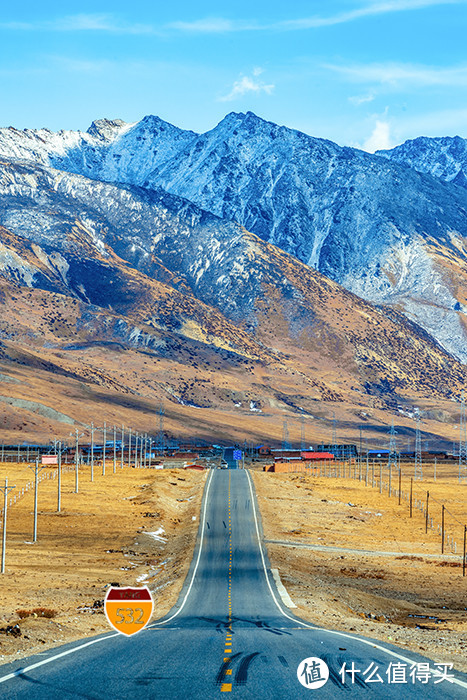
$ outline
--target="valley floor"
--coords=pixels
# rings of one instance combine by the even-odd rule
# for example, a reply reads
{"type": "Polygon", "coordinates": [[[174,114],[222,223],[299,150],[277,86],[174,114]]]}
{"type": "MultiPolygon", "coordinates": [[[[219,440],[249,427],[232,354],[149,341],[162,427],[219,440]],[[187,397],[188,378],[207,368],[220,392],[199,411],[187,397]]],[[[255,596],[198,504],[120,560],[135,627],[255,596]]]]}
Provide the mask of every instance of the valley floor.
{"type": "Polygon", "coordinates": [[[84,466],[80,474],[78,493],[74,493],[75,475],[73,467],[63,471],[61,512],[57,513],[57,479],[45,478],[39,483],[37,541],[33,544],[33,491],[25,487],[35,477],[25,464],[0,464],[0,484],[8,477],[8,485],[17,485],[10,498],[25,488],[25,494],[8,509],[7,524],[6,571],[0,578],[0,663],[6,663],[74,640],[112,631],[106,619],[102,605],[108,586],[115,583],[125,586],[150,586],[154,600],[154,614],[160,617],[176,602],[190,563],[198,529],[198,516],[206,473],[183,469],[149,470],[117,465],[114,473],[112,460],[107,460],[105,477],[100,464],[95,467],[94,481],[90,482],[90,467],[84,466]],[[49,618],[33,612],[41,607],[56,614],[49,618]],[[23,620],[18,610],[31,613],[23,620]]]}
{"type": "Polygon", "coordinates": [[[462,576],[462,523],[467,521],[467,504],[464,493],[467,485],[460,486],[454,476],[440,477],[438,464],[438,479],[414,482],[414,498],[421,499],[429,488],[434,522],[425,535],[425,517],[419,508],[413,508],[413,519],[409,518],[408,504],[404,499],[398,506],[398,495],[388,498],[388,493],[354,479],[314,477],[307,474],[274,474],[255,471],[254,478],[271,567],[276,568],[292,600],[298,607],[291,612],[320,626],[382,640],[427,656],[438,662],[453,663],[454,668],[467,672],[467,577],[462,576]],[[447,533],[453,533],[456,546],[446,545],[442,556],[437,525],[442,502],[450,509],[446,513],[447,533]]]}
{"type": "MultiPolygon", "coordinates": [[[[414,482],[414,497],[418,502],[429,489],[434,522],[425,535],[425,518],[418,507],[410,520],[407,502],[369,485],[357,478],[327,478],[298,473],[272,474],[253,469],[253,473],[269,557],[297,608],[293,612],[317,625],[386,641],[467,672],[467,638],[466,595],[467,577],[462,577],[461,556],[462,539],[461,524],[467,520],[464,483],[460,488],[453,473],[444,473],[439,465],[437,480],[429,479],[429,467],[425,468],[425,480],[414,482]],[[447,504],[446,526],[449,537],[454,536],[456,553],[450,539],[442,556],[437,525],[441,502],[447,504]]],[[[155,616],[162,617],[175,602],[188,569],[195,543],[205,473],[176,469],[167,470],[113,469],[111,459],[104,477],[99,466],[91,483],[88,466],[80,476],[79,493],[75,493],[74,469],[63,473],[62,512],[56,513],[57,481],[50,477],[39,484],[38,541],[32,545],[33,495],[30,489],[9,510],[5,574],[1,578],[0,607],[0,664],[74,640],[110,630],[101,606],[108,584],[150,585],[155,601],[155,616]],[[31,615],[21,620],[18,610],[51,609],[57,613],[53,618],[31,615]]],[[[7,476],[18,494],[34,476],[24,464],[0,464],[0,478],[7,476]]]]}

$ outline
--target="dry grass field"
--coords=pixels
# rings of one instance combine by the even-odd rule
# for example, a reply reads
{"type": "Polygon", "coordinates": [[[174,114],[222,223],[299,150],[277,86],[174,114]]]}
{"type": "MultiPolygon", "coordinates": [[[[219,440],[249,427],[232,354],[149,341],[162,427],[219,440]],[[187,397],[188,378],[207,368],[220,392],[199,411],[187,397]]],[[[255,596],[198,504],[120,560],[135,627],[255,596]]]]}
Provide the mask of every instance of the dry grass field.
{"type": "MultiPolygon", "coordinates": [[[[154,470],[117,467],[114,474],[112,460],[107,460],[105,477],[100,466],[96,465],[94,481],[90,481],[90,467],[80,468],[77,494],[73,466],[62,474],[61,513],[57,512],[57,479],[43,478],[38,487],[37,541],[33,543],[33,489],[29,489],[7,512],[6,571],[0,578],[0,663],[80,638],[110,630],[100,603],[110,583],[135,586],[147,584],[153,593],[156,617],[163,616],[176,601],[191,560],[198,527],[198,518],[205,473],[182,469],[154,470]],[[21,621],[17,610],[32,611],[39,608],[51,609],[57,613],[52,619],[32,614],[21,621]],[[21,636],[15,637],[15,632],[6,633],[6,629],[19,625],[21,636]]],[[[34,473],[23,463],[2,463],[0,467],[0,484],[8,483],[17,486],[8,499],[20,494],[34,478],[34,473]]],[[[53,468],[43,469],[42,475],[53,474],[53,468]]]]}
{"type": "MultiPolygon", "coordinates": [[[[297,473],[275,474],[253,471],[271,566],[277,569],[297,608],[296,614],[316,624],[395,643],[439,661],[452,662],[457,669],[467,671],[467,577],[462,577],[461,556],[463,522],[467,522],[466,483],[459,484],[455,465],[438,465],[434,481],[434,464],[424,465],[423,480],[413,481],[414,502],[423,501],[428,489],[433,526],[425,533],[425,516],[416,505],[410,520],[408,502],[396,494],[388,497],[388,472],[383,468],[383,489],[379,490],[379,467],[375,465],[375,487],[370,486],[373,470],[369,468],[369,484],[365,485],[366,469],[351,468],[344,478],[297,473]],[[443,556],[438,528],[441,503],[446,504],[446,542],[443,556]]],[[[25,489],[25,494],[8,508],[6,572],[0,579],[0,661],[6,661],[110,629],[100,606],[109,584],[149,585],[155,600],[155,617],[161,617],[175,602],[190,563],[195,541],[205,473],[179,469],[155,470],[114,467],[110,458],[103,477],[101,465],[96,465],[93,483],[88,466],[81,467],[77,494],[73,466],[62,474],[62,512],[57,514],[57,479],[45,478],[39,483],[37,543],[33,543],[33,491],[25,486],[33,481],[33,472],[24,464],[8,463],[0,464],[0,482],[17,486],[8,499],[25,489]],[[31,615],[21,620],[17,610],[33,611],[39,607],[56,611],[54,618],[31,615]],[[21,636],[4,633],[18,624],[21,636]]],[[[402,492],[408,493],[414,465],[402,465],[402,492]]],[[[53,468],[46,468],[41,474],[53,474],[53,468]]]]}
{"type": "MultiPolygon", "coordinates": [[[[462,576],[463,525],[467,523],[467,482],[459,484],[456,465],[438,465],[434,481],[434,464],[423,465],[424,480],[413,481],[414,501],[424,501],[427,489],[430,493],[429,513],[434,525],[425,533],[426,521],[424,513],[416,506],[410,519],[408,502],[403,498],[399,506],[397,493],[389,498],[387,488],[387,469],[383,470],[383,490],[365,484],[365,470],[355,478],[336,478],[297,473],[278,474],[255,471],[254,477],[270,561],[273,568],[277,568],[292,599],[298,607],[294,612],[318,625],[388,641],[426,655],[437,661],[451,662],[460,670],[467,671],[467,577],[462,576]],[[441,522],[441,503],[447,507],[445,552],[441,555],[441,538],[437,527],[441,522]]],[[[413,465],[402,465],[402,491],[409,493],[413,465]]],[[[391,484],[397,489],[397,478],[391,484]]]]}

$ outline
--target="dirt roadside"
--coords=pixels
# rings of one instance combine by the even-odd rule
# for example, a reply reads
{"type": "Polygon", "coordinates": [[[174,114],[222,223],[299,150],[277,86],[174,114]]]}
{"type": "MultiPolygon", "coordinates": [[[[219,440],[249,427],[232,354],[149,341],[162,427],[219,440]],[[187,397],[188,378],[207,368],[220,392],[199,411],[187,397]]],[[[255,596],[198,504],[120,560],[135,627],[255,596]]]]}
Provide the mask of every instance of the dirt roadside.
{"type": "MultiPolygon", "coordinates": [[[[97,466],[93,483],[85,466],[80,476],[79,493],[74,493],[75,477],[73,470],[62,473],[62,510],[57,514],[57,479],[44,479],[39,485],[38,540],[32,544],[33,510],[33,494],[31,489],[8,509],[7,527],[6,572],[0,579],[0,663],[6,663],[68,642],[111,630],[103,611],[102,603],[108,586],[115,583],[132,586],[148,585],[154,597],[154,619],[163,616],[176,602],[191,561],[198,528],[198,518],[206,473],[181,469],[157,470],[126,468],[113,471],[111,463],[104,477],[97,466]],[[44,617],[49,609],[54,617],[44,617]]],[[[32,480],[32,474],[24,464],[2,464],[0,468],[1,480],[7,475],[17,494],[32,480]]]]}
{"type": "MultiPolygon", "coordinates": [[[[254,471],[253,475],[271,567],[278,569],[281,579],[297,608],[292,611],[300,617],[320,626],[382,640],[427,656],[438,662],[452,663],[455,669],[467,672],[467,577],[463,578],[459,560],[448,548],[444,557],[439,554],[439,537],[435,528],[426,535],[424,518],[419,511],[409,520],[406,504],[399,506],[397,499],[352,479],[331,479],[299,474],[273,474],[254,471]]],[[[458,485],[439,480],[428,485],[439,498],[444,498],[460,517],[466,506],[464,494],[458,485]]]]}

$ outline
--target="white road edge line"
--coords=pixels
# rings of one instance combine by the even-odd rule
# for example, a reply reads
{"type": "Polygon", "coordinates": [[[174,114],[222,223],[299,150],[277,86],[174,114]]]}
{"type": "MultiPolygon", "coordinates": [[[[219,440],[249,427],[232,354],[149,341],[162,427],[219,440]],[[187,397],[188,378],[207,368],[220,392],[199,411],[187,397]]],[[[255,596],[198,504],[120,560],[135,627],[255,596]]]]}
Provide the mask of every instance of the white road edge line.
{"type": "Polygon", "coordinates": [[[104,641],[113,637],[120,636],[119,632],[93,640],[81,645],[60,653],[54,656],[31,665],[17,670],[0,678],[0,683],[2,683],[17,676],[22,675],[34,669],[49,663],[57,659],[61,658],[84,648],[102,641],[104,641]]]}
{"type": "MultiPolygon", "coordinates": [[[[406,663],[415,664],[413,660],[390,650],[380,645],[355,635],[350,635],[345,633],[310,625],[297,618],[292,617],[283,610],[275,596],[269,578],[266,565],[259,531],[259,527],[256,513],[255,498],[253,491],[251,477],[248,470],[245,469],[249,482],[252,503],[259,549],[261,557],[266,580],[272,597],[281,614],[295,623],[300,623],[303,627],[314,630],[318,630],[354,641],[357,640],[366,645],[379,650],[406,663]]],[[[462,687],[467,688],[467,683],[456,678],[452,678],[451,682],[462,687]]],[[[442,676],[441,671],[433,670],[433,675],[442,676]]]]}
{"type": "Polygon", "coordinates": [[[170,617],[162,621],[153,623],[147,628],[151,628],[158,625],[162,625],[174,619],[182,610],[191,591],[198,568],[203,547],[206,516],[208,497],[214,471],[212,468],[209,479],[204,500],[203,513],[201,527],[201,536],[197,559],[189,586],[179,609],[170,617]]]}
{"type": "MultiPolygon", "coordinates": [[[[61,658],[89,646],[111,638],[120,636],[119,632],[90,641],[66,651],[26,667],[17,670],[0,678],[1,683],[24,674],[39,667],[61,658]]],[[[153,623],[150,627],[168,622],[178,615],[184,606],[187,598],[191,590],[199,563],[204,539],[204,533],[206,514],[206,509],[209,491],[214,471],[211,471],[204,501],[203,516],[200,545],[197,560],[190,584],[181,606],[174,615],[162,622],[158,623],[153,623]]]]}

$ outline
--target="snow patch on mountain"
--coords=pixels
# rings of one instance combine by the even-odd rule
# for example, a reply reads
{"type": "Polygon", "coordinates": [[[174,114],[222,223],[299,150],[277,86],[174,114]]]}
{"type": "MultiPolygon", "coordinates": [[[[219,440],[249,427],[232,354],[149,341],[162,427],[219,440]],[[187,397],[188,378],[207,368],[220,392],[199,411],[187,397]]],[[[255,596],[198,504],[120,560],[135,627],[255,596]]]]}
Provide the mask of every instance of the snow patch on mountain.
{"type": "Polygon", "coordinates": [[[212,304],[222,297],[230,313],[240,316],[246,305],[234,292],[235,284],[252,293],[261,279],[253,280],[245,241],[238,247],[236,222],[266,241],[274,244],[370,301],[397,305],[437,338],[447,350],[465,358],[462,344],[466,339],[461,316],[465,310],[456,296],[465,262],[464,242],[467,237],[467,193],[459,186],[466,171],[467,152],[465,139],[417,139],[390,151],[372,155],[274,124],[249,113],[229,113],[215,128],[203,134],[182,130],[152,115],[133,125],[116,120],[98,120],[85,132],[60,132],[0,129],[0,155],[48,165],[39,179],[23,171],[22,176],[0,173],[0,187],[5,194],[34,199],[35,207],[27,213],[20,206],[2,213],[4,223],[25,234],[29,226],[38,242],[62,235],[66,221],[60,230],[47,207],[47,187],[53,187],[61,196],[74,198],[71,213],[80,220],[103,255],[106,235],[85,216],[88,204],[97,201],[99,213],[120,235],[120,253],[132,256],[144,270],[153,254],[163,253],[167,265],[180,266],[194,292],[212,304]],[[429,251],[434,241],[452,261],[453,281],[450,285],[429,251]],[[124,183],[106,200],[106,182],[124,183]],[[224,220],[224,226],[211,225],[208,212],[224,220]],[[192,242],[189,231],[201,224],[202,233],[192,242]],[[173,215],[171,195],[183,198],[173,215]],[[84,174],[88,179],[74,178],[66,173],[84,174]],[[439,307],[438,326],[434,310],[439,307]],[[144,188],[137,197],[135,188],[144,188]],[[83,210],[75,212],[79,201],[83,210]]]}
{"type": "Polygon", "coordinates": [[[427,173],[446,181],[467,188],[467,140],[455,135],[455,137],[441,137],[435,138],[421,137],[407,141],[393,149],[376,151],[378,155],[396,162],[405,164],[422,173],[427,173]]]}

